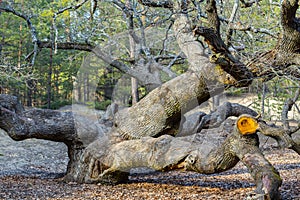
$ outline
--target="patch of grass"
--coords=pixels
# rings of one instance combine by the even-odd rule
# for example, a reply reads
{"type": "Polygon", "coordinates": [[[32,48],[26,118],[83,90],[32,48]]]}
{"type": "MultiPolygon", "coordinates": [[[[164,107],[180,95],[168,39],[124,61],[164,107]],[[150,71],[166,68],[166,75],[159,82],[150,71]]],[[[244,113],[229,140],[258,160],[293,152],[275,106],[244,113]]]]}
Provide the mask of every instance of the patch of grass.
{"type": "Polygon", "coordinates": [[[89,108],[93,108],[97,110],[106,110],[107,107],[112,103],[111,100],[104,100],[106,101],[97,102],[99,101],[91,102],[86,102],[86,106],[87,104],[89,108]]]}

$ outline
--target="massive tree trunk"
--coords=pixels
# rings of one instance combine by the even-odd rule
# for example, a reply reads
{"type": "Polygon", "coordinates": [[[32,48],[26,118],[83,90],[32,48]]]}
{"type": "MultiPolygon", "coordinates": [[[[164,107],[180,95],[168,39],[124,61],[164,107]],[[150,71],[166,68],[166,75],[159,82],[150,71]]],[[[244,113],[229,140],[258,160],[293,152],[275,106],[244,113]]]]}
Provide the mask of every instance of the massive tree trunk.
{"type": "MultiPolygon", "coordinates": [[[[262,121],[249,115],[240,115],[246,113],[257,115],[254,111],[241,105],[227,103],[218,108],[215,112],[209,115],[201,114],[199,119],[201,126],[197,126],[197,133],[193,134],[195,129],[185,130],[193,135],[180,137],[174,137],[170,135],[164,135],[157,137],[150,137],[137,134],[140,139],[125,140],[123,127],[113,126],[109,122],[112,116],[107,113],[100,123],[96,119],[85,116],[81,116],[76,113],[36,109],[24,110],[15,96],[1,95],[0,100],[1,109],[0,118],[0,127],[6,131],[13,140],[23,140],[29,138],[35,138],[63,142],[68,146],[69,163],[65,177],[65,181],[74,181],[82,183],[96,183],[101,182],[114,184],[126,181],[130,168],[141,167],[148,167],[158,170],[166,171],[179,169],[194,171],[206,174],[222,172],[231,168],[241,161],[247,166],[257,186],[256,192],[271,199],[279,198],[278,188],[281,184],[280,176],[271,164],[266,160],[258,147],[259,143],[257,132],[276,138],[281,146],[293,149],[300,154],[299,144],[295,143],[288,132],[282,128],[269,126],[262,121]],[[230,116],[241,116],[236,120],[226,119],[230,116]],[[217,128],[206,129],[212,127],[217,128]]],[[[157,132],[152,136],[158,136],[160,132],[165,130],[163,125],[157,123],[158,129],[153,129],[148,133],[157,132]]],[[[115,106],[108,110],[111,114],[115,112],[115,106]]],[[[124,119],[122,120],[131,124],[132,118],[124,119]]],[[[152,116],[156,119],[156,115],[152,116]]],[[[132,134],[129,130],[128,134],[132,134]]]]}

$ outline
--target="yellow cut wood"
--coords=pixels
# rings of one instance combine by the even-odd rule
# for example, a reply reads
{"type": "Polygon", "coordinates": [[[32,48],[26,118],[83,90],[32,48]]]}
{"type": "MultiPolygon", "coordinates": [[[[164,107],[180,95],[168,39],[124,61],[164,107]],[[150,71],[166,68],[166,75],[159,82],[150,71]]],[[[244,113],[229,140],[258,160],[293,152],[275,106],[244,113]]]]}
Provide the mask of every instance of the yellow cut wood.
{"type": "Polygon", "coordinates": [[[255,119],[251,116],[247,115],[243,115],[239,117],[237,121],[236,126],[241,135],[247,135],[256,133],[259,127],[259,125],[256,119],[255,119]]]}

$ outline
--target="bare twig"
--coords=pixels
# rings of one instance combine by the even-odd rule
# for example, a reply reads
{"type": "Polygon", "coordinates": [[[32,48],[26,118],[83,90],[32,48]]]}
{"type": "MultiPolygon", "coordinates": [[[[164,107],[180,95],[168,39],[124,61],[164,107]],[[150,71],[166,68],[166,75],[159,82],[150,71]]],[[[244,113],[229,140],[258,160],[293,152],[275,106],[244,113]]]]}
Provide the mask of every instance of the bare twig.
{"type": "Polygon", "coordinates": [[[173,63],[175,62],[177,58],[175,58],[175,59],[171,61],[167,67],[164,66],[158,63],[156,63],[156,68],[157,68],[166,73],[167,73],[170,78],[174,78],[178,75],[175,73],[171,70],[170,69],[169,65],[173,65],[171,63],[175,64],[173,63]]]}
{"type": "Polygon", "coordinates": [[[273,33],[269,30],[264,28],[258,28],[251,26],[244,26],[240,24],[236,24],[232,23],[230,25],[230,29],[241,31],[246,31],[244,32],[250,31],[254,33],[262,33],[278,39],[278,36],[273,33]]]}
{"type": "Polygon", "coordinates": [[[169,38],[169,33],[173,25],[173,21],[171,21],[171,23],[169,25],[165,35],[165,38],[163,39],[162,48],[159,54],[161,55],[165,50],[168,38],[169,38]]]}
{"type": "Polygon", "coordinates": [[[56,55],[57,51],[57,47],[58,35],[58,30],[56,24],[56,20],[58,16],[59,15],[65,12],[66,11],[71,10],[75,10],[79,8],[85,4],[88,0],[82,0],[82,1],[75,5],[73,5],[63,8],[59,10],[55,13],[54,13],[52,18],[53,20],[52,26],[54,30],[55,34],[54,41],[54,52],[56,55]]]}
{"type": "Polygon", "coordinates": [[[82,0],[82,1],[75,5],[71,5],[67,7],[61,9],[56,12],[56,16],[57,15],[61,14],[68,10],[75,10],[79,8],[85,4],[88,0],[82,0]]]}
{"type": "Polygon", "coordinates": [[[225,43],[228,47],[230,44],[230,42],[232,34],[231,24],[233,23],[236,17],[237,12],[239,5],[239,0],[235,0],[234,6],[233,6],[232,10],[231,15],[228,22],[228,27],[226,33],[226,38],[225,43]]]}

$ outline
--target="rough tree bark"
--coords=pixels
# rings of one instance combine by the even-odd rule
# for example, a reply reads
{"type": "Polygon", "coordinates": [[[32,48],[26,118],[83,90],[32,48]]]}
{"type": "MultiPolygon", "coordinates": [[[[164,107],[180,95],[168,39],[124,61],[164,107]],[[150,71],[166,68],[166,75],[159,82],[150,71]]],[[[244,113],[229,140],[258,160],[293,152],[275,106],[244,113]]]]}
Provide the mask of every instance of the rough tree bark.
{"type": "Polygon", "coordinates": [[[300,23],[299,18],[296,17],[296,12],[299,7],[298,0],[283,0],[281,6],[281,19],[282,31],[276,47],[266,52],[262,53],[255,58],[251,60],[247,63],[247,67],[253,72],[256,77],[261,77],[266,80],[267,80],[275,76],[274,71],[275,71],[280,75],[291,75],[291,77],[299,78],[300,76],[299,69],[292,68],[294,64],[299,66],[300,62],[300,29],[299,31],[300,23]]]}

